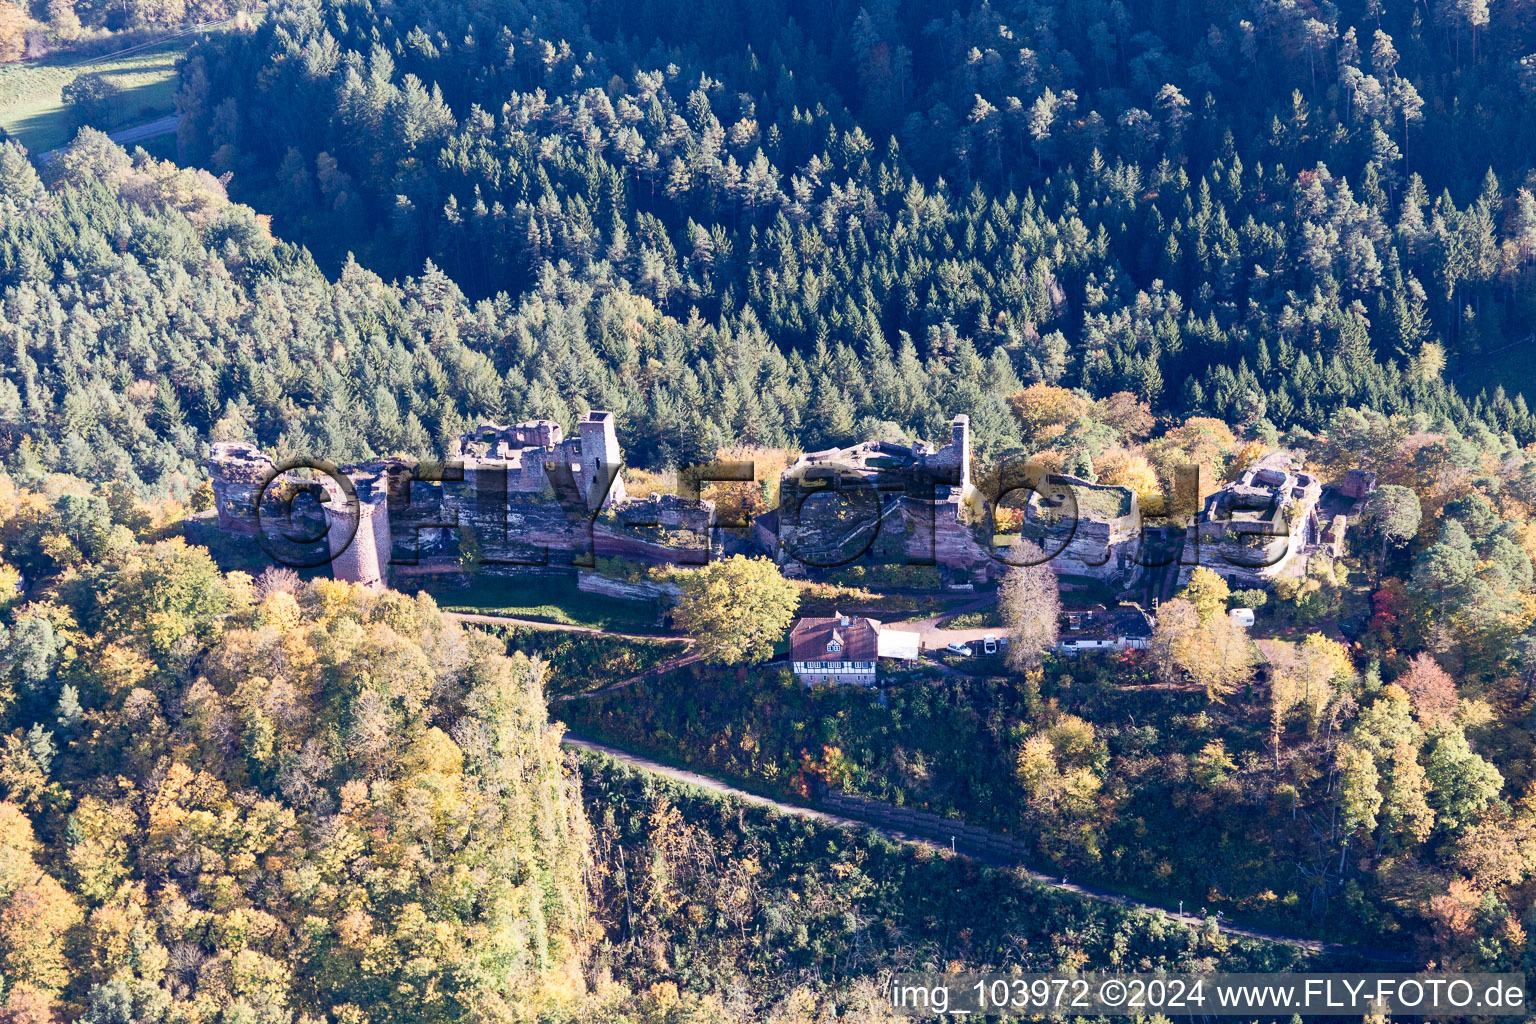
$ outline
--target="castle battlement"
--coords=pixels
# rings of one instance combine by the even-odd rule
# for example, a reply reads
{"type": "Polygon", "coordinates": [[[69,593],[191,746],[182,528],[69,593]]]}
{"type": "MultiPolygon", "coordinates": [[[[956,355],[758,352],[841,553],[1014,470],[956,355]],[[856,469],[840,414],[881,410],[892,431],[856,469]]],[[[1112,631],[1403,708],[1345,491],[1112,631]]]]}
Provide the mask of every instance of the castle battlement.
{"type": "Polygon", "coordinates": [[[549,420],[532,420],[508,426],[485,422],[460,437],[458,446],[466,474],[483,474],[505,480],[505,489],[512,493],[535,494],[564,485],[573,485],[592,509],[625,498],[621,473],[623,454],[617,440],[613,413],[593,410],[578,425],[578,437],[566,439],[559,424],[549,420]]]}

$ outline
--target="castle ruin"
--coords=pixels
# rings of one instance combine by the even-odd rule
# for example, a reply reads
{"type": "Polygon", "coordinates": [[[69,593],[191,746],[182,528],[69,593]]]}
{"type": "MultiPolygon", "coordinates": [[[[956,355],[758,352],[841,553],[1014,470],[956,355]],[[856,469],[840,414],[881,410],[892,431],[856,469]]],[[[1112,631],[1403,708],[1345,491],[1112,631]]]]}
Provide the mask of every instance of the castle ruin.
{"type": "Polygon", "coordinates": [[[800,566],[829,567],[849,564],[867,557],[875,561],[942,567],[958,581],[980,581],[992,570],[994,561],[968,524],[985,505],[971,480],[970,417],[961,414],[952,421],[950,443],[936,448],[924,442],[908,445],[890,441],[868,441],[853,446],[803,454],[781,474],[779,507],[776,511],[776,557],[791,571],[800,566]]]}
{"type": "MultiPolygon", "coordinates": [[[[376,589],[414,579],[464,584],[472,571],[515,573],[596,568],[596,558],[618,558],[651,565],[699,565],[726,551],[772,555],[791,574],[862,563],[936,566],[951,583],[979,583],[1007,569],[1006,555],[990,549],[985,524],[994,511],[972,480],[969,417],[956,415],[944,446],[876,441],[801,455],[780,477],[780,505],[734,533],[717,525],[713,501],[674,494],[629,496],[613,413],[596,410],[586,413],[571,438],[552,420],[535,420],[509,425],[486,422],[458,438],[449,460],[440,465],[395,457],[312,473],[284,472],[250,443],[214,443],[208,464],[220,531],[259,540],[267,550],[272,533],[307,540],[316,557],[286,564],[320,566],[329,558],[335,576],[376,589]]],[[[1184,583],[1196,565],[1206,565],[1239,586],[1266,586],[1281,574],[1302,575],[1313,552],[1342,555],[1345,533],[1375,486],[1374,475],[1353,469],[1339,485],[1326,488],[1288,452],[1278,450],[1208,497],[1187,527],[1158,534],[1174,539],[1172,552],[1151,560],[1168,572],[1142,572],[1148,542],[1136,496],[1129,488],[1023,469],[1027,500],[1020,535],[1038,544],[1057,571],[1128,591],[1142,580],[1184,583]]]]}
{"type": "Polygon", "coordinates": [[[1115,587],[1128,588],[1139,577],[1142,546],[1142,522],[1136,495],[1130,488],[1118,485],[1101,485],[1070,475],[1049,474],[1030,493],[1021,535],[1038,545],[1059,574],[1084,576],[1115,587]]]}
{"type": "Polygon", "coordinates": [[[1334,558],[1342,556],[1347,525],[1359,516],[1366,497],[1376,488],[1375,474],[1351,468],[1340,485],[1324,485],[1316,476],[1301,469],[1295,453],[1282,449],[1265,456],[1236,479],[1207,497],[1195,520],[1188,525],[1179,578],[1185,584],[1196,566],[1207,566],[1237,587],[1266,588],[1277,578],[1304,576],[1311,557],[1320,551],[1334,558]]]}
{"type": "Polygon", "coordinates": [[[307,480],[292,472],[280,473],[272,459],[245,442],[214,443],[208,463],[220,531],[237,536],[261,536],[265,520],[317,520],[315,509],[291,501],[295,494],[310,494],[326,529],[295,529],[296,534],[325,538],[334,576],[377,589],[406,578],[461,577],[470,568],[509,572],[594,565],[597,557],[619,557],[655,563],[702,564],[711,551],[714,505],[711,501],[666,494],[635,500],[627,495],[622,474],[623,457],[610,411],[591,411],[579,423],[577,437],[565,438],[559,425],[546,419],[506,426],[488,422],[461,436],[451,459],[440,465],[390,458],[337,469],[354,493],[333,477],[307,480]]]}

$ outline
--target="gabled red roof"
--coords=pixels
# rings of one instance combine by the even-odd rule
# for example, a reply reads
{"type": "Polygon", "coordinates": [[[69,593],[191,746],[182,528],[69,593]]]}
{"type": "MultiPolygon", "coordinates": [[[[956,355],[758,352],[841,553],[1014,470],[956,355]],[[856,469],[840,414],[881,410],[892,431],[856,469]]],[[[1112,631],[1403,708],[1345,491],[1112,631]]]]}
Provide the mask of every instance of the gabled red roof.
{"type": "Polygon", "coordinates": [[[809,617],[798,620],[789,633],[791,660],[799,662],[874,662],[877,658],[879,621],[865,617],[836,615],[828,617],[809,617]],[[835,640],[841,645],[841,651],[828,651],[828,645],[835,640]]]}

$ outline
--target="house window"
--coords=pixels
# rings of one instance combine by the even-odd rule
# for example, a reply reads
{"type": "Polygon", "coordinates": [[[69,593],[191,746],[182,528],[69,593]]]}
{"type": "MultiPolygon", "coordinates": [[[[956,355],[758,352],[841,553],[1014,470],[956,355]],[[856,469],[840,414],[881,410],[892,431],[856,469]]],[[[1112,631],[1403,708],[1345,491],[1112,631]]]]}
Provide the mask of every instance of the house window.
{"type": "Polygon", "coordinates": [[[828,641],[827,648],[827,653],[839,653],[842,649],[840,642],[836,640],[828,641]]]}

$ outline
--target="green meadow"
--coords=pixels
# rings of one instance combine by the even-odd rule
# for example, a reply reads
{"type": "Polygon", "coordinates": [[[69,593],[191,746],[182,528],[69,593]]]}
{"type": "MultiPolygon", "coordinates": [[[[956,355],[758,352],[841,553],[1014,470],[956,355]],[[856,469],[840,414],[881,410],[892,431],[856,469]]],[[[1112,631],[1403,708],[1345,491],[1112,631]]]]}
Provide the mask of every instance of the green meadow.
{"type": "Polygon", "coordinates": [[[115,130],[172,113],[177,85],[176,64],[201,33],[188,33],[124,52],[82,62],[74,54],[62,53],[41,60],[0,67],[0,127],[36,154],[66,145],[75,131],[70,113],[61,98],[61,89],[79,75],[88,72],[100,73],[119,90],[109,122],[94,126],[107,131],[115,130]]]}

